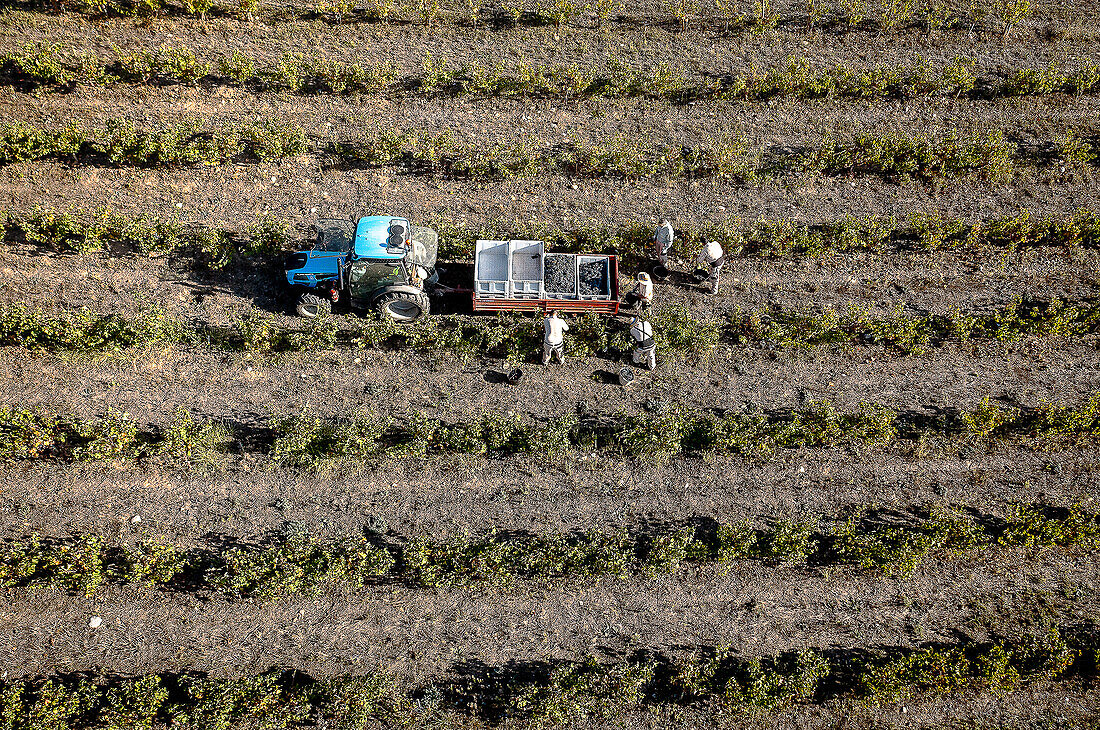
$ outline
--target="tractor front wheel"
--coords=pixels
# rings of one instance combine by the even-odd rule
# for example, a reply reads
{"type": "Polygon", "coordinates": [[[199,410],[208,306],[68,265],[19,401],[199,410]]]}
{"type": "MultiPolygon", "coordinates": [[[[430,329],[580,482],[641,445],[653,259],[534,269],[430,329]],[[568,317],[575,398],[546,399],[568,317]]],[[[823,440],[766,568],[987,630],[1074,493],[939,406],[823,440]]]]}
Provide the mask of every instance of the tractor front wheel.
{"type": "Polygon", "coordinates": [[[430,309],[430,302],[428,296],[422,292],[414,293],[399,291],[384,293],[375,300],[375,306],[384,317],[392,321],[402,323],[415,321],[422,315],[429,313],[430,309]]]}
{"type": "Polygon", "coordinates": [[[297,314],[302,317],[308,319],[314,319],[318,317],[331,312],[332,307],[332,303],[328,298],[320,296],[311,292],[303,292],[299,297],[297,302],[296,309],[297,314]]]}

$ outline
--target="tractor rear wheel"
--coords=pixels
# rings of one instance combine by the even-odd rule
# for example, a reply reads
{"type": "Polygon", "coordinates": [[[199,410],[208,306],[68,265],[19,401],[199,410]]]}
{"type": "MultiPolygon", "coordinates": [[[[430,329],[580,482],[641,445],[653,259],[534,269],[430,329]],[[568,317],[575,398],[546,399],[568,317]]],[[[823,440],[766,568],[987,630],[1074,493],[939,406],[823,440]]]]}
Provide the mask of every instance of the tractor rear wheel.
{"type": "Polygon", "coordinates": [[[308,319],[314,319],[320,316],[331,312],[332,304],[328,298],[323,297],[311,292],[303,292],[299,297],[296,306],[296,311],[299,316],[308,319]]]}
{"type": "Polygon", "coordinates": [[[422,292],[416,293],[398,291],[381,294],[375,301],[375,306],[384,317],[392,321],[402,323],[414,321],[424,314],[428,314],[430,310],[430,302],[428,296],[422,292]]]}

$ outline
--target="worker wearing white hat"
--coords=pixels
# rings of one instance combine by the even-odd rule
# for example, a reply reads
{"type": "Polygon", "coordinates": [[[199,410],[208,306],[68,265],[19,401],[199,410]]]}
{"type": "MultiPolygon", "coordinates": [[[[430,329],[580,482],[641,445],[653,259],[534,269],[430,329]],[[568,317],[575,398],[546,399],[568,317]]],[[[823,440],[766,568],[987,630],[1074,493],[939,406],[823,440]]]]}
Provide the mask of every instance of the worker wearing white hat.
{"type": "Polygon", "coordinates": [[[624,299],[624,304],[644,310],[652,304],[654,292],[654,284],[649,274],[645,272],[638,272],[636,281],[637,282],[632,290],[624,299]]]}
{"type": "Polygon", "coordinates": [[[650,371],[656,367],[656,346],[653,337],[652,325],[640,316],[635,316],[631,322],[630,335],[634,345],[632,356],[632,364],[643,366],[650,371]]]}
{"type": "Polygon", "coordinates": [[[710,241],[700,251],[696,264],[697,268],[709,271],[709,275],[704,281],[708,286],[709,294],[717,294],[721,270],[726,260],[722,247],[717,241],[710,241]]]}
{"type": "Polygon", "coordinates": [[[564,363],[564,332],[568,330],[569,326],[561,317],[559,311],[553,311],[544,319],[544,338],[542,360],[542,364],[546,365],[550,363],[552,356],[557,358],[559,362],[564,363]]]}

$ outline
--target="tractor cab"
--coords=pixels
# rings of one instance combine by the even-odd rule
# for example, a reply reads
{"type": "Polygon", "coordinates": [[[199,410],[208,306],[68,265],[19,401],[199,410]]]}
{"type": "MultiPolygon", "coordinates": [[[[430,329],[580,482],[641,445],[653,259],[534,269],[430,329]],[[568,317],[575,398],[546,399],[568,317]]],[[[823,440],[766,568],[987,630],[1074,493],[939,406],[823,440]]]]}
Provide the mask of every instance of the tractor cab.
{"type": "Polygon", "coordinates": [[[434,285],[438,278],[434,270],[438,248],[438,238],[435,231],[426,227],[412,225],[406,218],[390,216],[367,216],[355,223],[343,220],[323,220],[314,225],[317,235],[311,250],[295,252],[286,261],[287,282],[298,291],[297,313],[310,319],[318,316],[343,298],[352,308],[377,310],[394,321],[413,321],[430,310],[426,289],[434,285]]]}

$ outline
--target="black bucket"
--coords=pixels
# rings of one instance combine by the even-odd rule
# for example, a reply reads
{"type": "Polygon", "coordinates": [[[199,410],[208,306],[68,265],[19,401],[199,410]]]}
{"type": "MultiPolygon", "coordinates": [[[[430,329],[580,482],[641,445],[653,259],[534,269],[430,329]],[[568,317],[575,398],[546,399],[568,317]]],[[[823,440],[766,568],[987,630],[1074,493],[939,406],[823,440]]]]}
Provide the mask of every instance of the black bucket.
{"type": "Polygon", "coordinates": [[[631,385],[635,379],[635,373],[633,367],[625,366],[618,370],[618,380],[620,385],[625,387],[631,385]]]}
{"type": "Polygon", "coordinates": [[[670,275],[670,273],[666,266],[657,263],[652,269],[652,274],[653,278],[659,281],[667,281],[670,275]]]}
{"type": "Polygon", "coordinates": [[[523,371],[519,368],[514,368],[507,372],[506,377],[508,383],[513,384],[518,383],[523,376],[523,371]]]}

